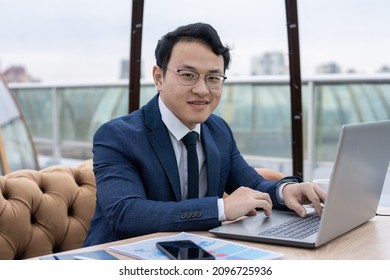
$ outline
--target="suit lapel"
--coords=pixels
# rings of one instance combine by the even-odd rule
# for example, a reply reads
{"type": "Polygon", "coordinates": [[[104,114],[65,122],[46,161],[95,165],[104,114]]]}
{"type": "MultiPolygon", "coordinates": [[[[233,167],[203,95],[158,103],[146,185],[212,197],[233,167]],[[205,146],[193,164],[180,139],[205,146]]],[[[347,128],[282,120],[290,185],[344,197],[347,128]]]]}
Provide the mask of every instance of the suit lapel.
{"type": "Polygon", "coordinates": [[[215,142],[207,126],[202,123],[202,129],[201,134],[203,146],[205,152],[207,171],[207,182],[208,188],[206,196],[218,196],[218,191],[220,175],[220,163],[219,159],[220,159],[219,151],[215,142]]]}
{"type": "Polygon", "coordinates": [[[164,169],[166,174],[167,175],[172,186],[177,201],[182,200],[179,174],[176,159],[168,131],[165,125],[161,119],[161,114],[158,108],[157,95],[145,106],[145,124],[150,130],[148,137],[152,146],[164,169]]]}

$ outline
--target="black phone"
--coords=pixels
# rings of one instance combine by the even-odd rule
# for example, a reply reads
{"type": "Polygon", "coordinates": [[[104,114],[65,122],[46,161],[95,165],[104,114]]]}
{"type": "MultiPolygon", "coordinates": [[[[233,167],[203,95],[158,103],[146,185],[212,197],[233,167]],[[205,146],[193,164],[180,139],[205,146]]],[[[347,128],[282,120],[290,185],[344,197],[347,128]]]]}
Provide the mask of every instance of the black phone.
{"type": "Polygon", "coordinates": [[[165,254],[169,259],[180,260],[214,260],[215,257],[199,246],[190,240],[180,240],[176,241],[172,241],[158,242],[156,244],[157,248],[165,254]]]}

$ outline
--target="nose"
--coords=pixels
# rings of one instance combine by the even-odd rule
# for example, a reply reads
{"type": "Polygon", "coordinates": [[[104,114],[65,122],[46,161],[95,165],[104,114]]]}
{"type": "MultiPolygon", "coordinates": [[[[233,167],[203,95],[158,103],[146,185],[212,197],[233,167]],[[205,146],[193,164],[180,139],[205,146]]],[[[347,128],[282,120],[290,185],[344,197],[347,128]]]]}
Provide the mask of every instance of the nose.
{"type": "Polygon", "coordinates": [[[200,95],[204,94],[208,94],[209,93],[209,89],[206,84],[205,78],[204,76],[200,76],[199,78],[193,86],[192,91],[200,95]]]}

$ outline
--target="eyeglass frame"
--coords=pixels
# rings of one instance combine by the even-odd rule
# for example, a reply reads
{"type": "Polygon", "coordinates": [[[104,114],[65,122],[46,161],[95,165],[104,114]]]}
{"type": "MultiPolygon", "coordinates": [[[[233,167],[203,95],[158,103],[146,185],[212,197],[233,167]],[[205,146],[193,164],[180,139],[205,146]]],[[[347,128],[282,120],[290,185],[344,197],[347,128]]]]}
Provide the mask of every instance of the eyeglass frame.
{"type": "Polygon", "coordinates": [[[187,69],[173,69],[166,67],[165,70],[175,71],[177,75],[179,83],[182,85],[188,86],[192,86],[196,84],[198,81],[201,75],[204,75],[205,79],[205,83],[208,88],[214,90],[221,90],[225,81],[228,78],[224,75],[222,75],[217,73],[201,74],[193,70],[187,69]],[[197,77],[193,79],[193,82],[189,83],[183,82],[180,78],[180,77],[184,77],[179,75],[181,71],[187,71],[193,73],[197,75],[197,77]],[[210,81],[206,78],[208,78],[208,76],[218,76],[220,79],[220,84],[217,84],[221,86],[217,88],[210,87],[208,83],[210,81]]]}

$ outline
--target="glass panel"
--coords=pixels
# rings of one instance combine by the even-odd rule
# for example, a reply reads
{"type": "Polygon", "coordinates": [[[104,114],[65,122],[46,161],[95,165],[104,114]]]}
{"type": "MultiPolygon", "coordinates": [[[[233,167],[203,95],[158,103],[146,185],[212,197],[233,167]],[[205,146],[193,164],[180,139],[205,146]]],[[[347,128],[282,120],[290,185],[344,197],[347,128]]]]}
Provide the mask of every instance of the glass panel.
{"type": "Polygon", "coordinates": [[[390,100],[389,85],[357,83],[341,84],[320,85],[315,88],[317,120],[316,128],[317,128],[315,139],[316,139],[316,149],[317,151],[316,158],[321,161],[333,161],[335,156],[341,127],[343,124],[374,121],[379,120],[385,120],[390,118],[390,100]]]}
{"type": "Polygon", "coordinates": [[[2,81],[0,76],[0,96],[1,100],[0,121],[0,126],[1,126],[7,123],[13,119],[18,118],[20,114],[20,113],[15,103],[14,99],[13,99],[4,83],[2,81]]]}
{"type": "Polygon", "coordinates": [[[32,144],[29,139],[26,129],[23,122],[19,119],[13,121],[2,127],[2,135],[8,163],[11,172],[12,171],[22,169],[37,169],[36,161],[35,156],[35,152],[32,144]]]}
{"type": "MultiPolygon", "coordinates": [[[[242,83],[230,83],[225,84],[221,101],[215,113],[224,118],[231,127],[236,138],[238,147],[244,155],[267,157],[286,162],[291,158],[291,145],[290,100],[289,87],[286,82],[273,84],[254,82],[242,83]]],[[[326,161],[330,162],[334,160],[341,126],[346,123],[364,122],[374,120],[390,119],[390,83],[331,83],[322,82],[318,84],[314,83],[315,121],[315,154],[314,159],[318,162],[326,161]]],[[[127,114],[128,106],[128,87],[122,85],[101,87],[71,87],[58,90],[58,102],[60,113],[60,140],[67,140],[84,142],[84,149],[90,150],[93,134],[100,125],[112,118],[127,114]]],[[[29,120],[38,136],[51,135],[51,99],[50,95],[51,89],[24,89],[15,90],[29,120]]],[[[304,146],[306,150],[307,135],[308,87],[304,85],[302,94],[304,137],[304,146]]],[[[154,84],[148,83],[141,86],[140,106],[142,106],[157,93],[154,84]]],[[[75,143],[71,145],[80,145],[75,143]]]]}
{"type": "Polygon", "coordinates": [[[291,156],[291,133],[290,110],[290,95],[288,86],[256,86],[254,94],[255,104],[256,104],[253,117],[255,126],[254,128],[255,134],[252,141],[255,141],[249,154],[257,155],[290,158],[291,156]],[[259,152],[254,151],[259,150],[259,152]]]}
{"type": "Polygon", "coordinates": [[[2,143],[0,143],[2,146],[4,154],[0,155],[6,161],[5,166],[1,165],[1,173],[4,172],[3,168],[8,167],[8,171],[12,171],[24,168],[38,169],[38,164],[34,145],[30,136],[30,133],[24,121],[23,116],[17,103],[17,101],[8,89],[0,76],[0,131],[2,143]]]}
{"type": "Polygon", "coordinates": [[[242,154],[248,155],[282,157],[291,157],[291,146],[290,103],[289,86],[279,85],[274,85],[230,84],[225,86],[222,100],[215,113],[224,118],[230,126],[233,132],[240,150],[242,154]]]}
{"type": "MultiPolygon", "coordinates": [[[[141,86],[140,93],[140,107],[144,105],[153,97],[157,94],[157,90],[154,85],[145,85],[141,86]]],[[[126,113],[128,110],[126,106],[126,108],[126,113]]]]}
{"type": "Polygon", "coordinates": [[[23,113],[25,117],[29,127],[34,137],[47,138],[53,137],[52,130],[52,97],[51,95],[52,89],[48,88],[31,89],[25,88],[27,89],[20,89],[14,90],[16,96],[23,110],[23,113]]]}
{"type": "Polygon", "coordinates": [[[112,118],[117,117],[117,109],[121,103],[123,103],[124,96],[126,92],[124,87],[90,87],[86,88],[63,88],[58,90],[58,95],[60,130],[61,140],[80,141],[85,141],[90,142],[96,129],[104,122],[112,118]]]}

